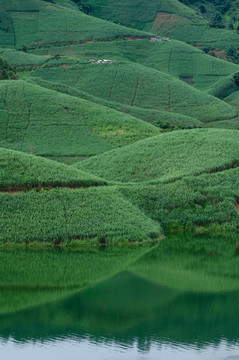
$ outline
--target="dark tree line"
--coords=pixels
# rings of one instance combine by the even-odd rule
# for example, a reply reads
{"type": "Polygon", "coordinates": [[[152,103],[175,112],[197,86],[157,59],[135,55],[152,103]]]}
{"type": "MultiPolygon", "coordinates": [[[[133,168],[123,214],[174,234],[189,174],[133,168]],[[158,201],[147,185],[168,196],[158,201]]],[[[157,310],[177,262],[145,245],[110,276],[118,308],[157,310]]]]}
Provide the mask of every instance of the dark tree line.
{"type": "MultiPolygon", "coordinates": [[[[93,10],[93,8],[89,3],[88,5],[87,0],[72,0],[72,2],[73,2],[78,6],[80,10],[88,15],[92,14],[93,10]]],[[[55,0],[41,0],[43,1],[53,3],[55,3],[55,0]]]]}

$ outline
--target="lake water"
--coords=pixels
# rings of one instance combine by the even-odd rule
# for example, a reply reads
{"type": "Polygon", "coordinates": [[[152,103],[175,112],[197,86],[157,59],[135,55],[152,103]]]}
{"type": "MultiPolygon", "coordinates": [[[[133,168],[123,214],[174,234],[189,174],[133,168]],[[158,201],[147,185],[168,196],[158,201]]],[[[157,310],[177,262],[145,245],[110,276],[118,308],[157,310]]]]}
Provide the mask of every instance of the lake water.
{"type": "Polygon", "coordinates": [[[195,238],[171,238],[166,245],[147,246],[140,249],[130,248],[126,250],[108,249],[83,250],[78,252],[44,251],[40,252],[26,251],[12,252],[0,251],[1,266],[0,321],[0,347],[2,359],[32,360],[33,359],[94,359],[105,360],[138,359],[142,360],[175,359],[239,360],[239,261],[233,250],[238,241],[236,237],[213,238],[204,236],[195,238]],[[228,251],[222,252],[223,245],[227,247],[228,251]],[[114,267],[113,274],[108,270],[114,267]]]}

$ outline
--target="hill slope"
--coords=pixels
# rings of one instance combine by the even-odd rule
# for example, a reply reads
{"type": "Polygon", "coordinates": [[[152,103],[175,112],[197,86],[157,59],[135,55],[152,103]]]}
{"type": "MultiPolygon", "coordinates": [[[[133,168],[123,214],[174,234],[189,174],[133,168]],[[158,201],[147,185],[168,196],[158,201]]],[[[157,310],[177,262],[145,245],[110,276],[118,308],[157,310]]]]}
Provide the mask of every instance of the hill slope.
{"type": "Polygon", "coordinates": [[[123,198],[117,190],[109,187],[90,187],[92,188],[75,190],[67,189],[58,189],[37,192],[33,191],[16,194],[0,194],[0,225],[2,230],[0,234],[0,242],[4,243],[9,242],[17,243],[38,241],[43,242],[50,242],[58,244],[63,241],[68,242],[72,240],[86,240],[88,244],[92,243],[96,245],[100,242],[106,243],[111,242],[143,241],[150,238],[156,238],[161,236],[161,230],[159,224],[151,220],[139,210],[123,198]]]}
{"type": "Polygon", "coordinates": [[[125,182],[132,182],[153,181],[168,182],[189,175],[195,175],[220,171],[234,166],[239,163],[239,133],[235,131],[212,129],[197,129],[193,130],[185,130],[165,134],[142,141],[136,143],[121,149],[114,150],[74,165],[80,169],[110,180],[125,182]],[[127,163],[127,167],[123,166],[127,163]]]}
{"type": "Polygon", "coordinates": [[[5,190],[17,190],[38,187],[36,188],[47,187],[84,187],[91,186],[106,185],[107,182],[94,176],[80,171],[77,171],[73,168],[50,160],[16,151],[0,148],[0,176],[1,180],[0,187],[0,191],[5,190]]]}
{"type": "Polygon", "coordinates": [[[212,121],[225,119],[235,117],[236,113],[234,109],[227,104],[212,97],[165,73],[154,70],[138,64],[117,62],[112,64],[89,64],[72,66],[65,68],[60,67],[44,68],[39,69],[33,73],[33,77],[39,77],[45,80],[62,83],[106,100],[114,101],[126,105],[135,106],[148,109],[153,109],[179,113],[185,115],[191,116],[201,121],[212,121]]]}
{"type": "Polygon", "coordinates": [[[0,83],[0,115],[2,120],[0,124],[1,129],[0,136],[0,146],[7,148],[45,156],[88,156],[98,154],[119,146],[127,144],[149,136],[158,135],[160,130],[153,126],[130,116],[102,106],[94,104],[88,101],[65,95],[22,81],[7,81],[0,83]]]}
{"type": "Polygon", "coordinates": [[[97,40],[131,36],[134,37],[141,37],[148,36],[148,34],[132,29],[127,28],[102,20],[89,16],[81,12],[67,1],[55,1],[54,3],[38,0],[21,0],[11,1],[0,0],[1,27],[0,34],[0,45],[6,45],[18,49],[46,45],[64,43],[82,42],[88,40],[97,39],[97,40]]]}
{"type": "Polygon", "coordinates": [[[88,62],[89,59],[110,59],[120,61],[128,61],[140,64],[169,74],[188,83],[193,86],[203,90],[226,76],[238,71],[239,67],[237,64],[230,63],[209,55],[198,49],[181,41],[171,40],[173,41],[154,42],[147,39],[139,39],[132,41],[113,41],[89,42],[84,44],[78,45],[67,46],[38,49],[33,50],[34,54],[47,56],[49,55],[54,56],[59,55],[62,57],[59,61],[66,62],[70,61],[88,62]]]}
{"type": "MultiPolygon", "coordinates": [[[[132,1],[126,0],[119,2],[116,0],[104,0],[100,3],[96,0],[87,0],[86,3],[91,5],[93,15],[97,16],[104,19],[110,19],[120,24],[145,30],[152,32],[160,36],[169,36],[175,39],[187,42],[194,45],[205,46],[209,46],[213,48],[227,49],[231,46],[237,47],[239,36],[235,31],[229,30],[229,23],[233,21],[236,25],[235,9],[230,12],[224,11],[223,21],[218,24],[213,22],[214,16],[218,13],[218,9],[213,6],[211,2],[207,1],[200,2],[191,1],[187,1],[187,5],[183,4],[184,1],[172,0],[154,0],[148,1],[138,0],[132,1]],[[205,13],[199,9],[203,4],[205,13]],[[225,23],[226,29],[222,28],[225,23]]],[[[237,3],[233,1],[235,5],[237,9],[237,3]]]]}

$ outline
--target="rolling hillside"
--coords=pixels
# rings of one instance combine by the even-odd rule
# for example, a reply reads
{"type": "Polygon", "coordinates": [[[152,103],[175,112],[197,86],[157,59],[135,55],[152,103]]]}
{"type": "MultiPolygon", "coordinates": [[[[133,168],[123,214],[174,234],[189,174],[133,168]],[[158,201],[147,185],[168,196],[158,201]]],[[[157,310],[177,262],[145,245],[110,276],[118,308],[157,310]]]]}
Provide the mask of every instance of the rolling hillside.
{"type": "Polygon", "coordinates": [[[35,71],[32,76],[55,82],[59,82],[75,88],[77,90],[83,91],[100,98],[132,106],[178,113],[196,118],[196,119],[204,122],[227,119],[235,117],[236,113],[234,109],[224,102],[212,97],[165,73],[158,71],[133,63],[127,63],[117,62],[112,64],[89,64],[72,66],[64,68],[60,67],[42,68],[35,71]]]}
{"type": "Polygon", "coordinates": [[[170,74],[179,79],[184,81],[193,86],[203,90],[206,89],[217,81],[239,70],[239,65],[230,63],[209,55],[202,51],[181,41],[173,41],[154,42],[147,39],[139,39],[134,41],[112,41],[88,42],[84,44],[78,45],[67,46],[37,49],[33,50],[33,54],[44,56],[62,56],[59,61],[67,63],[74,60],[87,63],[89,59],[110,59],[118,61],[124,61],[136,63],[170,74]]]}
{"type": "Polygon", "coordinates": [[[0,236],[0,243],[30,243],[35,241],[43,243],[51,243],[55,244],[66,243],[75,240],[80,240],[84,243],[96,245],[102,244],[126,242],[128,241],[139,242],[151,239],[156,239],[162,237],[162,232],[159,224],[150,219],[128,201],[114,188],[102,187],[91,187],[87,189],[55,189],[47,191],[45,190],[39,192],[31,191],[24,193],[13,194],[5,193],[0,194],[0,207],[2,210],[0,214],[0,222],[2,230],[0,236]]]}
{"type": "Polygon", "coordinates": [[[51,187],[68,187],[75,188],[79,187],[98,186],[106,185],[107,182],[94,176],[77,170],[76,172],[74,168],[50,160],[16,151],[0,148],[0,176],[1,180],[0,187],[0,191],[21,190],[34,188],[51,187]]]}
{"type": "Polygon", "coordinates": [[[0,243],[44,242],[58,245],[72,242],[94,244],[153,241],[161,238],[163,231],[206,229],[239,230],[238,204],[239,194],[238,174],[239,154],[239,68],[237,56],[239,15],[236,6],[224,9],[213,3],[171,0],[121,0],[87,0],[83,2],[67,0],[0,0],[0,223],[0,243]],[[214,15],[221,17],[218,24],[214,15]]]}
{"type": "Polygon", "coordinates": [[[50,2],[39,0],[22,0],[10,1],[0,0],[1,27],[0,32],[0,45],[6,45],[10,47],[18,49],[35,47],[45,45],[71,43],[78,43],[94,39],[98,40],[122,37],[143,37],[150,36],[146,33],[124,27],[86,15],[80,11],[68,1],[62,1],[50,2]]]}
{"type": "Polygon", "coordinates": [[[234,131],[211,129],[197,129],[193,130],[187,130],[168,133],[142,141],[136,143],[120,149],[110,151],[105,154],[100,155],[74,165],[78,168],[109,180],[125,182],[138,182],[153,181],[168,182],[189,175],[195,175],[220,171],[233,167],[239,162],[239,133],[234,131]],[[127,168],[123,167],[127,162],[127,168]]]}
{"type": "Polygon", "coordinates": [[[173,0],[160,0],[146,1],[138,0],[132,1],[126,0],[119,2],[115,0],[103,0],[100,4],[95,0],[87,0],[87,3],[91,5],[92,14],[103,19],[108,19],[126,26],[148,31],[160,36],[166,36],[189,43],[193,45],[204,46],[221,49],[227,49],[231,46],[238,47],[239,34],[231,28],[236,28],[238,24],[238,13],[234,10],[238,8],[236,1],[231,1],[234,5],[234,9],[226,10],[223,15],[219,13],[219,6],[217,7],[208,1],[188,1],[186,6],[183,1],[173,0]],[[215,16],[217,13],[219,16],[219,22],[215,16]]]}
{"type": "Polygon", "coordinates": [[[153,126],[130,116],[84,100],[62,94],[22,81],[11,82],[7,81],[0,83],[0,108],[1,120],[0,146],[11,149],[44,156],[71,157],[81,157],[95,155],[106,151],[116,147],[125,145],[146,137],[159,134],[160,130],[153,126]]]}

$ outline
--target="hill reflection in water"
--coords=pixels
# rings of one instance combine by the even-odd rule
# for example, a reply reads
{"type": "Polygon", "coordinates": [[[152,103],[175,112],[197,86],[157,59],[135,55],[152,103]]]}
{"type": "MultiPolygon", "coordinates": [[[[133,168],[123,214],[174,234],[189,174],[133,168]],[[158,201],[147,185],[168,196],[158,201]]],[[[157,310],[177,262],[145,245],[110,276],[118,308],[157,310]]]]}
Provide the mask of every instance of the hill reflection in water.
{"type": "MultiPolygon", "coordinates": [[[[41,288],[36,285],[37,273],[32,287],[29,279],[29,287],[23,286],[17,287],[12,281],[12,288],[2,287],[0,299],[1,308],[0,323],[1,350],[4,354],[9,349],[17,348],[23,351],[43,351],[44,347],[48,348],[47,357],[51,352],[48,346],[54,345],[54,351],[58,351],[60,356],[64,354],[64,348],[74,357],[74,348],[80,356],[96,352],[99,359],[108,359],[110,354],[120,359],[127,355],[133,359],[140,354],[143,359],[152,359],[161,353],[173,360],[172,352],[178,359],[180,354],[186,359],[189,354],[194,358],[214,358],[229,359],[238,353],[239,324],[238,320],[239,302],[238,259],[234,252],[236,240],[233,236],[212,238],[203,236],[195,238],[173,237],[156,246],[124,249],[115,248],[91,251],[60,253],[62,267],[65,263],[65,273],[71,268],[74,282],[57,281],[50,284],[48,277],[48,287],[44,289],[44,284],[40,278],[41,288]],[[91,260],[91,283],[88,276],[88,286],[81,288],[80,270],[80,259],[84,256],[82,267],[86,267],[87,257],[91,260]],[[99,270],[94,283],[94,267],[99,270]],[[228,250],[220,253],[224,243],[228,250]],[[16,305],[25,301],[26,308],[16,305]],[[114,264],[114,271],[108,271],[114,264]]],[[[49,256],[57,262],[58,258],[46,251],[41,255],[44,263],[44,256],[49,256]]],[[[32,257],[32,253],[23,256],[25,262],[28,255],[32,257]]],[[[15,266],[21,266],[15,261],[15,266]]]]}

